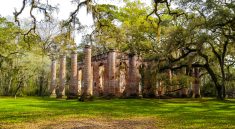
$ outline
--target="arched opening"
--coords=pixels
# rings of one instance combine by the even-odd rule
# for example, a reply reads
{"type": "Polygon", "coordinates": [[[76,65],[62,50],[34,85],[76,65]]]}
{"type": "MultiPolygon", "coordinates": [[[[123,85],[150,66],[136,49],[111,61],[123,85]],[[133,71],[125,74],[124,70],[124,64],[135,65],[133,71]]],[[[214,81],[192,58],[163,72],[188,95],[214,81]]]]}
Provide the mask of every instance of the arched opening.
{"type": "Polygon", "coordinates": [[[99,95],[103,95],[104,88],[105,82],[105,68],[103,64],[101,63],[99,66],[99,71],[98,71],[99,73],[98,77],[99,75],[99,83],[97,84],[98,88],[98,91],[99,95]]]}
{"type": "Polygon", "coordinates": [[[127,83],[127,67],[126,63],[121,62],[119,68],[119,82],[120,94],[124,94],[123,93],[125,90],[127,83]]]}
{"type": "Polygon", "coordinates": [[[83,88],[83,80],[82,76],[83,78],[82,72],[82,68],[80,68],[79,67],[77,76],[78,78],[78,93],[80,94],[83,92],[81,91],[83,88]]]}

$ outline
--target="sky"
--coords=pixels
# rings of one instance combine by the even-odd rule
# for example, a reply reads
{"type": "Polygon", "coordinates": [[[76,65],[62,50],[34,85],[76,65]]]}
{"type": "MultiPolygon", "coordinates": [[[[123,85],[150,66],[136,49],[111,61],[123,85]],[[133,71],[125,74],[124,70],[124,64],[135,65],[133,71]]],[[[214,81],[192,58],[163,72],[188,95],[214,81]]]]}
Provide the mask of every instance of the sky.
{"type": "MultiPolygon", "coordinates": [[[[76,9],[76,5],[75,4],[71,4],[71,0],[49,0],[49,4],[54,5],[58,5],[59,11],[58,13],[55,13],[54,17],[59,19],[60,20],[64,20],[69,18],[69,13],[76,9]]],[[[4,17],[12,17],[15,9],[18,11],[19,11],[22,6],[22,0],[0,0],[0,15],[4,17]]],[[[79,13],[78,16],[80,20],[80,22],[84,25],[91,26],[93,23],[91,15],[87,15],[86,10],[85,8],[82,8],[79,13]]],[[[120,0],[96,0],[96,2],[101,3],[109,3],[117,5],[122,6],[122,3],[120,3],[120,0]]],[[[19,18],[25,19],[29,17],[29,8],[27,8],[22,14],[19,18]]],[[[76,35],[75,33],[75,40],[77,44],[81,43],[81,40],[82,34],[77,33],[76,35]]],[[[150,0],[141,0],[146,2],[148,4],[152,1],[150,0]]],[[[40,16],[41,15],[37,16],[40,17],[40,16]]],[[[37,13],[36,11],[35,14],[37,13]]],[[[84,0],[80,0],[82,1],[84,0]]]]}
{"type": "MultiPolygon", "coordinates": [[[[54,5],[58,5],[59,10],[58,14],[55,14],[55,17],[58,17],[60,19],[67,19],[69,16],[70,12],[71,12],[76,9],[76,4],[71,4],[71,0],[49,0],[49,4],[54,5]]],[[[3,16],[7,16],[12,15],[15,9],[18,11],[19,11],[22,6],[22,0],[1,0],[0,5],[0,14],[3,16]]],[[[85,8],[84,8],[80,11],[79,15],[83,20],[81,21],[85,24],[87,24],[89,25],[93,23],[86,20],[84,19],[90,18],[88,17],[85,8]]],[[[26,8],[28,9],[24,11],[20,18],[25,18],[29,17],[29,8],[26,8]]],[[[98,0],[101,1],[107,1],[105,0],[98,0]]]]}

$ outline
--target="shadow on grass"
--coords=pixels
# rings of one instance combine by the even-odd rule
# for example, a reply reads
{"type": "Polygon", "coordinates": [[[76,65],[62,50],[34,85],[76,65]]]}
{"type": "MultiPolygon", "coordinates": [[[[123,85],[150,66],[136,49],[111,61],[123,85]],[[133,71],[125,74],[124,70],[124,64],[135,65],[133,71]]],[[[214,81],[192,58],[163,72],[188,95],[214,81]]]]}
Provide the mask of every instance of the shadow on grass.
{"type": "Polygon", "coordinates": [[[114,118],[141,117],[158,117],[167,119],[170,121],[174,121],[173,125],[178,123],[183,124],[189,126],[192,124],[204,124],[206,123],[222,125],[235,125],[235,105],[233,100],[223,101],[219,101],[211,99],[166,99],[162,100],[156,99],[116,99],[108,100],[98,99],[94,101],[88,102],[80,102],[76,100],[70,100],[50,98],[46,97],[42,98],[38,97],[28,97],[24,98],[19,98],[16,100],[9,98],[0,99],[0,121],[8,123],[12,123],[32,121],[39,119],[49,119],[53,117],[61,117],[69,115],[73,115],[77,117],[107,117],[114,118]]]}

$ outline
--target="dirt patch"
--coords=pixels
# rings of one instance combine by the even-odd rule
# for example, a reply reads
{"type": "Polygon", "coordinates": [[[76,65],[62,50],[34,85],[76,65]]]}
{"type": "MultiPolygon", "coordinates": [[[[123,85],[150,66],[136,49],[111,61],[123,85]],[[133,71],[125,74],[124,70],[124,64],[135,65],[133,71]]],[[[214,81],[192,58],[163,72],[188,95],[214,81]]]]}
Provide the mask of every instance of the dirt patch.
{"type": "Polygon", "coordinates": [[[100,119],[92,118],[89,118],[85,119],[73,119],[48,121],[44,121],[32,123],[28,123],[15,125],[10,127],[16,129],[16,128],[35,129],[156,129],[156,122],[153,118],[149,119],[143,118],[123,119],[115,119],[117,120],[111,119],[100,119]]]}
{"type": "Polygon", "coordinates": [[[78,120],[73,120],[61,121],[60,123],[56,123],[40,126],[40,129],[151,129],[156,128],[154,120],[148,120],[144,119],[138,120],[130,120],[126,119],[122,120],[117,120],[99,119],[82,119],[78,120]]]}

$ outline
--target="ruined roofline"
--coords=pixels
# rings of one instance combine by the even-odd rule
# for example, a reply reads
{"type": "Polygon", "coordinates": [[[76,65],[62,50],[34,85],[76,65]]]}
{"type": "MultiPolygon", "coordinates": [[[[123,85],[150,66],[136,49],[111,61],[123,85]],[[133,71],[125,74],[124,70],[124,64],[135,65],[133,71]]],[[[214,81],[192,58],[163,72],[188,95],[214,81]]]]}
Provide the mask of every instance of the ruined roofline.
{"type": "MultiPolygon", "coordinates": [[[[111,49],[107,52],[98,54],[91,57],[92,64],[93,62],[106,61],[108,60],[108,56],[110,52],[115,52],[117,54],[116,59],[117,60],[122,61],[120,62],[124,61],[128,61],[130,57],[134,55],[134,54],[129,53],[125,52],[121,52],[114,49],[111,49]]],[[[139,56],[137,60],[140,64],[140,62],[145,63],[150,62],[152,61],[148,61],[144,60],[140,57],[139,56]]],[[[78,67],[80,67],[84,65],[84,61],[83,60],[80,62],[78,62],[78,67]]],[[[87,46],[88,48],[90,47],[88,46],[87,46]]]]}
{"type": "Polygon", "coordinates": [[[118,51],[114,49],[111,49],[107,52],[103,53],[92,56],[92,61],[96,61],[107,60],[108,58],[108,53],[112,52],[116,52],[117,54],[117,59],[121,59],[128,60],[128,54],[118,51]]]}

